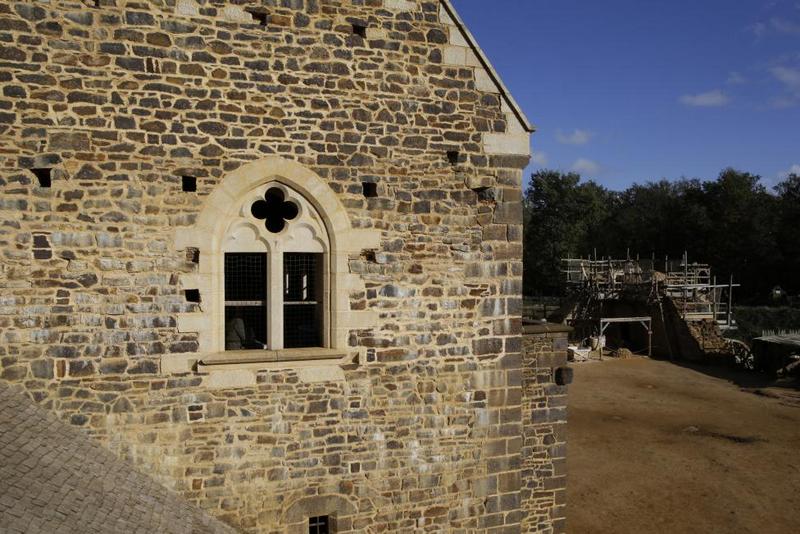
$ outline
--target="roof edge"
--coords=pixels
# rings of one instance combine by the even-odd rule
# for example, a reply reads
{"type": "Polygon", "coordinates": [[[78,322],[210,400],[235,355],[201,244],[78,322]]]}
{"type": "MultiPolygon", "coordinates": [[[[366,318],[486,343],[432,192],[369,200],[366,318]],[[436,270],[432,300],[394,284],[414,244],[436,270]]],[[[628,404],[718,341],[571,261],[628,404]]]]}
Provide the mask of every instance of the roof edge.
{"type": "Polygon", "coordinates": [[[451,0],[440,0],[443,5],[467,41],[470,45],[489,75],[497,85],[503,97],[516,116],[519,120],[526,131],[532,133],[536,131],[536,127],[531,123],[502,80],[470,31],[453,6],[451,0]]]}

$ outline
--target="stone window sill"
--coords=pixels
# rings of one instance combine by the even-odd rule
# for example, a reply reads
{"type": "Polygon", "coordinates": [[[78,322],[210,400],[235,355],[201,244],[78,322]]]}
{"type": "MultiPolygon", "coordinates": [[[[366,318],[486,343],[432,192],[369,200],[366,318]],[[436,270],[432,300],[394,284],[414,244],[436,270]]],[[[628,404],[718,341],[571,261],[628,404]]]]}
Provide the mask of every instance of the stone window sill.
{"type": "Polygon", "coordinates": [[[348,355],[347,350],[320,348],[308,348],[272,350],[242,351],[228,351],[210,354],[197,361],[197,372],[202,374],[218,371],[241,370],[258,370],[276,368],[285,368],[289,363],[293,366],[324,365],[335,365],[348,355]]]}

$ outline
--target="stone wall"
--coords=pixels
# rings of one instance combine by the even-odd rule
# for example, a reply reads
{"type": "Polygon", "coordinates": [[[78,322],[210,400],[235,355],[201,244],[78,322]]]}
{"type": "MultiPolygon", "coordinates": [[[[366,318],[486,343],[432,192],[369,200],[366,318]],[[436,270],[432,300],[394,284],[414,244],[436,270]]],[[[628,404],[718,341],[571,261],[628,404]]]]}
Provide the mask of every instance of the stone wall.
{"type": "Polygon", "coordinates": [[[567,367],[567,342],[571,328],[556,324],[528,325],[524,327],[522,402],[523,427],[521,504],[523,515],[522,532],[565,533],[566,509],[566,454],[567,386],[572,380],[572,370],[567,367]]]}
{"type": "Polygon", "coordinates": [[[522,433],[521,250],[521,171],[528,161],[527,124],[444,2],[395,0],[131,1],[126,0],[13,2],[0,1],[0,189],[0,379],[22,384],[34,399],[230,525],[251,532],[291,532],[312,513],[336,515],[337,532],[390,531],[517,532],[523,520],[520,491],[522,433]],[[206,201],[238,168],[268,156],[289,159],[319,176],[336,196],[352,228],[377,232],[379,244],[349,253],[344,266],[358,279],[345,296],[350,312],[370,311],[373,322],[348,332],[348,356],[329,374],[287,364],[253,371],[247,386],[165,364],[174,356],[198,355],[203,326],[183,328],[180,321],[199,312],[215,295],[187,298],[188,283],[207,259],[175,238],[194,225],[206,201]],[[196,177],[196,191],[183,191],[183,176],[196,177]],[[377,183],[377,197],[364,196],[362,183],[377,183]]]}

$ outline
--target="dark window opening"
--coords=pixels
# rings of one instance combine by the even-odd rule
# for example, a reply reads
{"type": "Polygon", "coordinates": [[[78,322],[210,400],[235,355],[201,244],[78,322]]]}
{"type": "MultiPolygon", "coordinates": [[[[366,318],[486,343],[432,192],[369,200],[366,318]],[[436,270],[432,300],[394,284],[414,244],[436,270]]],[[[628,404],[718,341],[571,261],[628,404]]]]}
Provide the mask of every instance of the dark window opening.
{"type": "Polygon", "coordinates": [[[185,175],[181,177],[182,183],[182,190],[185,192],[197,192],[197,177],[185,175]]]}
{"type": "Polygon", "coordinates": [[[186,261],[191,262],[189,263],[199,264],[200,258],[200,252],[198,248],[188,247],[186,250],[186,261]]]}
{"type": "Polygon", "coordinates": [[[145,71],[148,73],[160,73],[161,69],[159,60],[149,57],[145,59],[145,71]]]}
{"type": "Polygon", "coordinates": [[[456,165],[459,163],[460,153],[461,152],[457,151],[453,150],[454,151],[447,151],[447,158],[450,164],[452,165],[456,165]]]}
{"type": "Polygon", "coordinates": [[[322,283],[322,254],[316,253],[284,253],[284,348],[295,348],[319,347],[323,346],[322,331],[323,290],[322,283]]]}
{"type": "Polygon", "coordinates": [[[187,302],[197,303],[201,303],[201,297],[199,289],[185,289],[185,298],[187,302]]]}
{"type": "Polygon", "coordinates": [[[272,233],[279,233],[285,228],[286,222],[295,219],[299,213],[299,207],[293,202],[285,199],[285,194],[280,188],[272,187],[265,194],[264,200],[257,200],[251,207],[251,213],[255,218],[265,221],[265,225],[268,231],[272,233]]]}
{"type": "Polygon", "coordinates": [[[373,198],[378,196],[378,192],[377,183],[369,182],[362,182],[362,188],[364,197],[369,198],[373,198]]]}
{"type": "Polygon", "coordinates": [[[331,534],[330,517],[328,516],[319,516],[315,517],[309,518],[309,534],[331,534]]]}
{"type": "Polygon", "coordinates": [[[224,265],[225,291],[225,350],[262,350],[266,348],[267,338],[267,253],[226,253],[224,265]]]}
{"type": "Polygon", "coordinates": [[[481,201],[491,202],[497,200],[497,189],[490,187],[479,187],[472,190],[477,193],[478,199],[481,201]]]}
{"type": "Polygon", "coordinates": [[[52,184],[52,168],[33,168],[29,170],[34,174],[38,181],[40,187],[49,188],[52,184]]]}
{"type": "Polygon", "coordinates": [[[246,10],[260,26],[266,27],[268,24],[268,13],[264,11],[253,9],[246,9],[246,10]]]}
{"type": "Polygon", "coordinates": [[[362,38],[366,39],[367,35],[367,26],[359,24],[353,24],[352,26],[352,30],[353,34],[360,36],[362,38]]]}

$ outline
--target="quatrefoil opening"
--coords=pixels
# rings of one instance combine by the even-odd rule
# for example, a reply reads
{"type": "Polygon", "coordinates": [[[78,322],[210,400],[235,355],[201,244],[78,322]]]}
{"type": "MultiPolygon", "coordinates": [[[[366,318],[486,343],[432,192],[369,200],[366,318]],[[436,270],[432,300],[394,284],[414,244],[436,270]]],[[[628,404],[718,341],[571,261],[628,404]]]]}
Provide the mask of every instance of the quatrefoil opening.
{"type": "Polygon", "coordinates": [[[300,211],[297,204],[286,199],[285,193],[280,189],[276,187],[271,187],[265,194],[263,200],[259,199],[251,206],[251,212],[254,217],[260,220],[264,220],[267,230],[272,233],[279,233],[285,228],[286,222],[295,219],[300,211]]]}

